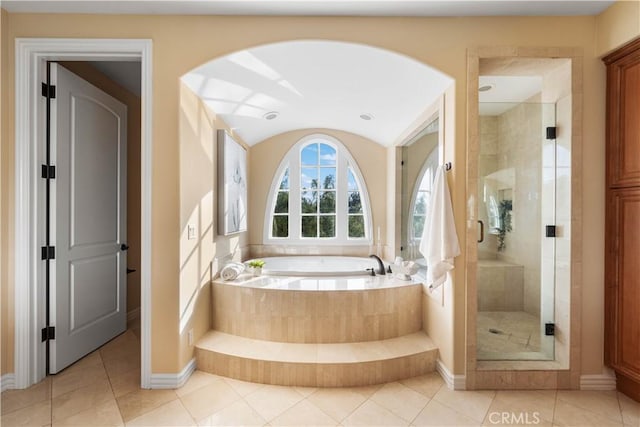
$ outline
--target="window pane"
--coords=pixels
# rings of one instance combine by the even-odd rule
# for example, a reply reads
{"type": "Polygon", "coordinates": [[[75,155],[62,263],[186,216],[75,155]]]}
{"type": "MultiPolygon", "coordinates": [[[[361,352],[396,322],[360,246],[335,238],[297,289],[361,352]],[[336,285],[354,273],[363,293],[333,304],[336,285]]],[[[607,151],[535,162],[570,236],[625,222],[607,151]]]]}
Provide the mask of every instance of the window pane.
{"type": "Polygon", "coordinates": [[[428,168],[425,172],[422,178],[419,188],[420,191],[430,191],[432,187],[433,180],[432,175],[433,175],[432,170],[431,168],[428,168]]]}
{"type": "Polygon", "coordinates": [[[302,168],[301,173],[301,184],[302,188],[318,188],[318,168],[302,168]]]}
{"type": "Polygon", "coordinates": [[[320,168],[320,183],[322,189],[336,189],[336,168],[320,168]]]}
{"type": "Polygon", "coordinates": [[[356,179],[350,167],[348,170],[348,190],[351,191],[357,191],[359,190],[356,179]]]}
{"type": "Polygon", "coordinates": [[[417,238],[421,238],[423,233],[424,225],[426,216],[416,215],[413,217],[413,221],[414,237],[417,238]]]}
{"type": "Polygon", "coordinates": [[[426,214],[429,194],[421,191],[417,193],[415,205],[414,214],[419,214],[423,215],[426,214]]]}
{"type": "Polygon", "coordinates": [[[304,147],[301,153],[301,163],[304,165],[318,165],[318,145],[314,143],[304,147]]]}
{"type": "Polygon", "coordinates": [[[324,192],[320,192],[320,213],[335,213],[336,201],[336,193],[333,191],[326,191],[324,192]]]}
{"type": "Polygon", "coordinates": [[[362,213],[362,205],[361,201],[360,194],[359,192],[349,192],[348,199],[348,205],[349,209],[348,212],[351,213],[362,213]]]}
{"type": "Polygon", "coordinates": [[[335,237],[335,215],[328,216],[324,216],[320,216],[320,237],[335,237]]]}
{"type": "Polygon", "coordinates": [[[274,212],[277,213],[288,213],[289,211],[289,192],[287,191],[279,191],[277,197],[276,204],[274,212]]]}
{"type": "Polygon", "coordinates": [[[317,213],[317,209],[318,193],[317,191],[306,191],[301,193],[301,213],[317,213]]]}
{"type": "Polygon", "coordinates": [[[336,165],[336,150],[332,147],[326,144],[320,144],[320,165],[336,165]]]}
{"type": "Polygon", "coordinates": [[[364,222],[364,217],[360,215],[349,215],[349,238],[361,238],[365,237],[364,222]]]}
{"type": "Polygon", "coordinates": [[[302,233],[302,237],[317,237],[317,216],[301,216],[302,233]]]}
{"type": "Polygon", "coordinates": [[[272,232],[272,237],[288,237],[288,215],[277,215],[273,217],[272,232]]]}
{"type": "Polygon", "coordinates": [[[279,189],[284,190],[289,189],[289,171],[288,168],[285,172],[281,181],[279,189]]]}

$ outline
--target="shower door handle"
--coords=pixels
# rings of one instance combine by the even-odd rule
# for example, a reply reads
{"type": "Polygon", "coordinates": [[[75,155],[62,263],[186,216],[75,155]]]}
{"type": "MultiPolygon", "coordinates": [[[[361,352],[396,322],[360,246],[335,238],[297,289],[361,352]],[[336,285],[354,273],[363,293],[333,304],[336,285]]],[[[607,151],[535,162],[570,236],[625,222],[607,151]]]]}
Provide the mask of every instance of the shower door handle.
{"type": "Polygon", "coordinates": [[[484,240],[484,225],[483,221],[479,220],[478,221],[478,222],[480,226],[480,239],[476,241],[478,242],[476,243],[482,243],[484,240]]]}

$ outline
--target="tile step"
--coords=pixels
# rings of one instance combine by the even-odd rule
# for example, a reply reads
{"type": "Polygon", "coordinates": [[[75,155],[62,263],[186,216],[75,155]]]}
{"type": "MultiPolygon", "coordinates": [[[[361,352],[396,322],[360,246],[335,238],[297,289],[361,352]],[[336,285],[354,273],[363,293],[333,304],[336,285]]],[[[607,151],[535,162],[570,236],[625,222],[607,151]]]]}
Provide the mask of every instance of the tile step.
{"type": "Polygon", "coordinates": [[[295,386],[338,387],[371,385],[413,377],[434,371],[439,350],[423,331],[385,340],[353,343],[320,344],[288,343],[258,340],[224,333],[217,331],[210,331],[197,342],[196,349],[196,358],[198,369],[215,374],[242,380],[268,384],[295,386]]]}

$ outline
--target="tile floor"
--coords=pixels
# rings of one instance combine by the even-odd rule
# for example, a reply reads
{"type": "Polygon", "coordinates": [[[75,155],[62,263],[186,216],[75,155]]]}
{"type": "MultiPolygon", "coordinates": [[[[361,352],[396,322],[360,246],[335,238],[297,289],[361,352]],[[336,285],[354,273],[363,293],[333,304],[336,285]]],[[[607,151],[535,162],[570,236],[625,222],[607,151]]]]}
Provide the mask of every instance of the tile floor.
{"type": "MultiPolygon", "coordinates": [[[[526,312],[482,311],[477,314],[477,356],[479,360],[545,360],[550,358],[542,352],[540,323],[538,318],[526,312]]],[[[542,337],[550,341],[544,343],[549,347],[553,348],[553,337],[542,337]]]]}
{"type": "Polygon", "coordinates": [[[138,331],[133,328],[57,375],[50,377],[26,390],[12,390],[2,393],[0,425],[55,426],[237,426],[241,425],[256,426],[478,426],[507,425],[640,427],[640,404],[616,392],[574,391],[452,391],[447,388],[437,373],[402,381],[375,386],[355,388],[323,389],[272,386],[244,382],[196,371],[183,388],[176,390],[142,390],[138,387],[140,375],[138,331]]]}

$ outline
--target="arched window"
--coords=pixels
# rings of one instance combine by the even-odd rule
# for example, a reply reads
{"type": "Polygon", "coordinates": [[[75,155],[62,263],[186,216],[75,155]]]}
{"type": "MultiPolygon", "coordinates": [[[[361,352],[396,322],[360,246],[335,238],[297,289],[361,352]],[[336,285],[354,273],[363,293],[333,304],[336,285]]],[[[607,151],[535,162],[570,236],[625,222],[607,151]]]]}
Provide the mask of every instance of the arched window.
{"type": "Polygon", "coordinates": [[[414,187],[410,210],[411,214],[408,229],[410,242],[419,242],[422,238],[427,212],[429,211],[435,171],[437,166],[438,156],[438,150],[434,149],[432,153],[427,158],[417,179],[414,187]]]}
{"type": "Polygon", "coordinates": [[[354,160],[344,146],[336,139],[327,135],[315,134],[303,138],[287,153],[279,167],[272,183],[267,206],[269,210],[265,218],[265,228],[264,237],[265,243],[310,244],[367,244],[371,242],[371,217],[367,192],[362,177],[354,160]]]}

